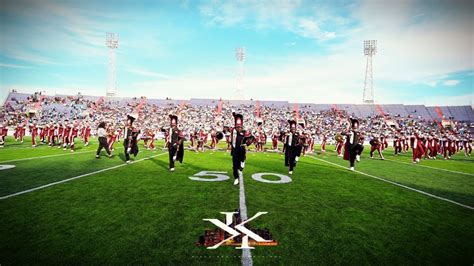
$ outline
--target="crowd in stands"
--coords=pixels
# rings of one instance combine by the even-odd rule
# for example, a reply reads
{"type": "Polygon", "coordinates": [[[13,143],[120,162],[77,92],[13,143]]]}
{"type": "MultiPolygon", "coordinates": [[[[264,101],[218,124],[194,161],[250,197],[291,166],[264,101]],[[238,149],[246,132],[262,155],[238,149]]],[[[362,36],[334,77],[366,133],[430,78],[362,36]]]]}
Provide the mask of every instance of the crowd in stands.
{"type": "MultiPolygon", "coordinates": [[[[0,111],[0,119],[4,136],[8,134],[8,130],[15,132],[15,138],[29,130],[29,135],[34,134],[32,130],[36,128],[38,137],[45,129],[52,132],[54,142],[54,130],[64,129],[70,127],[77,132],[78,137],[84,135],[87,130],[90,135],[94,135],[99,124],[104,121],[107,125],[107,131],[116,136],[115,141],[119,140],[126,121],[127,114],[138,113],[136,124],[140,129],[143,139],[163,137],[169,121],[168,114],[176,114],[179,118],[179,127],[185,134],[187,140],[191,140],[194,147],[199,141],[211,146],[217,133],[225,131],[225,127],[233,127],[233,111],[244,115],[244,128],[256,136],[256,140],[272,141],[288,129],[288,120],[294,119],[298,121],[300,132],[306,135],[311,148],[314,143],[337,143],[340,133],[348,129],[350,117],[355,115],[332,107],[322,110],[315,110],[310,107],[298,109],[291,105],[281,106],[273,106],[249,104],[229,104],[219,100],[207,105],[194,105],[184,102],[165,100],[159,104],[143,97],[132,98],[125,102],[118,98],[88,97],[81,95],[57,96],[46,96],[38,92],[24,97],[9,97],[0,111]]],[[[360,122],[360,131],[364,134],[366,143],[377,137],[394,143],[398,139],[408,139],[416,133],[424,138],[449,139],[453,141],[470,141],[472,127],[469,121],[456,121],[452,119],[438,121],[412,116],[405,116],[385,114],[379,114],[365,117],[357,117],[360,122]]],[[[51,145],[47,139],[49,133],[43,133],[42,141],[51,145]]],[[[55,141],[62,144],[60,138],[55,141]]]]}

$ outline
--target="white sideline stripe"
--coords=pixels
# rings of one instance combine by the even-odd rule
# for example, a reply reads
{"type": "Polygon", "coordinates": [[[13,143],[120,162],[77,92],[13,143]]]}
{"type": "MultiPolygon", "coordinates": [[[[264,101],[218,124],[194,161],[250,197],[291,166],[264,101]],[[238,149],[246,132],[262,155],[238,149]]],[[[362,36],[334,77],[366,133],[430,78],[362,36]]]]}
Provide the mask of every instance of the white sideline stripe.
{"type": "Polygon", "coordinates": [[[420,167],[424,167],[426,168],[438,170],[455,173],[457,174],[461,174],[470,176],[474,176],[474,174],[463,172],[456,171],[447,169],[438,168],[424,165],[418,164],[416,164],[404,162],[399,161],[390,159],[386,159],[384,160],[391,161],[403,164],[411,165],[420,167]]]}
{"type": "MultiPolygon", "coordinates": [[[[454,204],[474,211],[474,207],[457,202],[449,199],[438,196],[413,188],[403,185],[399,183],[395,182],[379,177],[355,170],[354,171],[354,172],[385,182],[389,183],[393,185],[401,187],[421,194],[434,198],[454,204]]],[[[321,159],[310,156],[310,158],[312,158],[316,160],[322,161],[335,166],[345,169],[347,169],[347,168],[338,164],[334,163],[321,159]]]]}
{"type": "Polygon", "coordinates": [[[167,153],[161,153],[156,155],[155,155],[134,161],[128,164],[125,163],[107,168],[92,172],[74,177],[62,180],[44,185],[30,189],[26,190],[0,197],[0,200],[2,200],[16,196],[28,193],[45,188],[63,183],[67,182],[84,177],[92,175],[110,170],[140,162],[141,161],[156,157],[167,153]]]}
{"type": "MultiPolygon", "coordinates": [[[[242,220],[246,220],[248,219],[246,203],[244,186],[243,173],[242,176],[239,176],[239,185],[240,189],[239,194],[239,202],[240,212],[242,220]]],[[[243,266],[252,266],[253,264],[252,258],[251,254],[250,249],[242,249],[242,257],[241,261],[243,266]]]]}
{"type": "Polygon", "coordinates": [[[46,158],[53,157],[64,156],[69,155],[80,154],[84,153],[95,152],[92,150],[88,150],[90,151],[75,152],[71,152],[59,154],[48,155],[35,157],[31,157],[19,159],[8,160],[4,161],[0,161],[0,163],[14,162],[21,161],[29,160],[46,158]]]}
{"type": "MultiPolygon", "coordinates": [[[[415,164],[411,163],[403,162],[397,160],[389,159],[385,158],[385,161],[391,161],[404,164],[416,166],[423,167],[431,169],[444,171],[449,172],[466,175],[473,176],[474,176],[474,174],[463,172],[456,171],[447,169],[433,167],[419,164],[415,164]]],[[[335,151],[330,151],[333,152],[335,153],[335,151]]]]}

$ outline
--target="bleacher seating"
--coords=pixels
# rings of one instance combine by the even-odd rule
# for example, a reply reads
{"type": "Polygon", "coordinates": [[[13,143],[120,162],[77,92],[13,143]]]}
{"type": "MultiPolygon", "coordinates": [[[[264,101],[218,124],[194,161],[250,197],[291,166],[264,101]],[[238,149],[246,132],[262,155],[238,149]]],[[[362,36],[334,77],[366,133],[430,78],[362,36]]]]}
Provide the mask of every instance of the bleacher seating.
{"type": "MultiPolygon", "coordinates": [[[[304,112],[309,111],[318,112],[335,108],[357,117],[365,117],[379,115],[382,113],[394,116],[406,116],[411,115],[416,118],[420,118],[426,120],[440,120],[440,116],[438,111],[441,111],[442,115],[447,119],[453,116],[455,120],[474,123],[474,112],[471,106],[439,106],[439,110],[437,106],[412,105],[392,104],[383,105],[351,104],[325,104],[299,103],[297,105],[299,110],[304,112]]],[[[147,99],[146,103],[161,106],[166,106],[173,105],[178,106],[185,103],[195,106],[211,106],[219,104],[219,99],[209,99],[193,98],[189,100],[169,99],[147,99]]],[[[103,97],[104,102],[113,104],[114,103],[124,106],[129,104],[138,103],[142,100],[141,98],[119,97],[103,97]]],[[[27,100],[32,95],[27,93],[10,92],[4,104],[14,105],[18,102],[22,102],[27,100]]],[[[264,106],[276,108],[287,108],[292,111],[296,104],[285,101],[259,101],[260,106],[264,106]]],[[[222,100],[223,104],[236,106],[241,105],[251,106],[256,104],[257,100],[222,100]]],[[[41,106],[47,110],[54,109],[60,111],[66,111],[69,107],[62,103],[51,103],[41,106]]],[[[89,101],[96,102],[102,97],[96,96],[81,95],[83,99],[89,101]]],[[[54,95],[65,98],[78,96],[76,95],[54,95]]],[[[86,106],[76,106],[76,108],[86,109],[86,106]]]]}

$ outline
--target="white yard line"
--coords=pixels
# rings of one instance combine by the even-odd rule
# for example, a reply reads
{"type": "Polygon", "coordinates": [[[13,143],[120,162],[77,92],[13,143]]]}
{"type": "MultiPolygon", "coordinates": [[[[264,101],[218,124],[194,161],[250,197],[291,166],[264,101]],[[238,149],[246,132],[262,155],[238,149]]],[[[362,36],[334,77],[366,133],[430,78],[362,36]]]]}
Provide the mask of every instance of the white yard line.
{"type": "MultiPolygon", "coordinates": [[[[390,159],[385,158],[385,161],[391,161],[403,164],[411,165],[416,166],[423,167],[431,169],[444,171],[454,173],[466,175],[470,176],[474,176],[474,174],[463,172],[456,171],[447,169],[440,168],[429,166],[423,165],[418,163],[416,164],[390,159]]],[[[335,151],[331,151],[333,150],[329,151],[335,153],[335,151]]]]}
{"type": "Polygon", "coordinates": [[[125,166],[131,164],[137,163],[141,161],[156,157],[167,153],[161,153],[156,155],[155,155],[134,161],[128,164],[125,163],[107,168],[96,171],[70,178],[51,183],[37,187],[23,191],[22,191],[4,196],[0,196],[0,200],[2,200],[20,195],[32,192],[38,190],[56,185],[67,182],[84,177],[88,176],[107,171],[125,166]]]}
{"type": "Polygon", "coordinates": [[[17,159],[2,161],[0,161],[0,164],[3,163],[15,162],[20,161],[24,161],[29,160],[46,158],[53,157],[64,156],[78,154],[94,152],[93,150],[77,152],[70,152],[68,149],[67,153],[57,154],[41,156],[36,157],[32,157],[17,159]]]}
{"type": "MultiPolygon", "coordinates": [[[[414,188],[409,187],[405,185],[382,178],[359,171],[355,170],[354,172],[358,173],[362,175],[376,179],[385,182],[389,183],[393,185],[407,189],[424,195],[444,201],[472,210],[474,210],[474,207],[463,204],[449,199],[434,195],[414,188]]],[[[336,166],[340,168],[346,169],[348,168],[335,163],[321,159],[310,156],[310,158],[321,161],[336,166]]]]}
{"type": "MultiPolygon", "coordinates": [[[[248,219],[246,203],[244,186],[243,173],[242,176],[239,176],[239,185],[240,189],[239,196],[239,203],[241,219],[244,221],[248,219]]],[[[242,249],[242,265],[245,266],[252,266],[253,262],[251,254],[250,249],[242,249]]]]}
{"type": "Polygon", "coordinates": [[[474,174],[463,172],[456,171],[447,169],[433,167],[420,164],[419,163],[415,164],[411,163],[403,162],[396,160],[389,159],[385,159],[386,161],[390,161],[399,163],[403,164],[412,165],[414,166],[427,168],[431,169],[444,171],[459,174],[471,176],[474,176],[474,174]]]}

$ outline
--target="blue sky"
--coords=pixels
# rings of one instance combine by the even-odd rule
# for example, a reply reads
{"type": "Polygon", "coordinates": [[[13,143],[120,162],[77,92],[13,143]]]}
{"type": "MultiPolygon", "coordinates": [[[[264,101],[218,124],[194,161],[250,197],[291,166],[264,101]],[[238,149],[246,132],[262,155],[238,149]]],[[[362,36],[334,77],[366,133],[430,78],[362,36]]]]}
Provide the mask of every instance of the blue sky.
{"type": "Polygon", "coordinates": [[[116,52],[117,64],[117,95],[122,96],[146,96],[152,98],[235,98],[237,64],[234,54],[236,47],[246,46],[247,58],[245,65],[244,92],[245,98],[321,103],[361,103],[366,62],[362,51],[363,39],[377,39],[379,52],[374,58],[375,102],[438,105],[473,105],[474,55],[474,5],[472,1],[410,1],[302,1],[251,1],[66,1],[0,0],[0,99],[4,99],[10,89],[16,89],[22,92],[45,91],[49,94],[74,94],[79,91],[84,94],[104,95],[107,87],[108,50],[105,45],[105,32],[119,33],[119,47],[116,52]]]}

